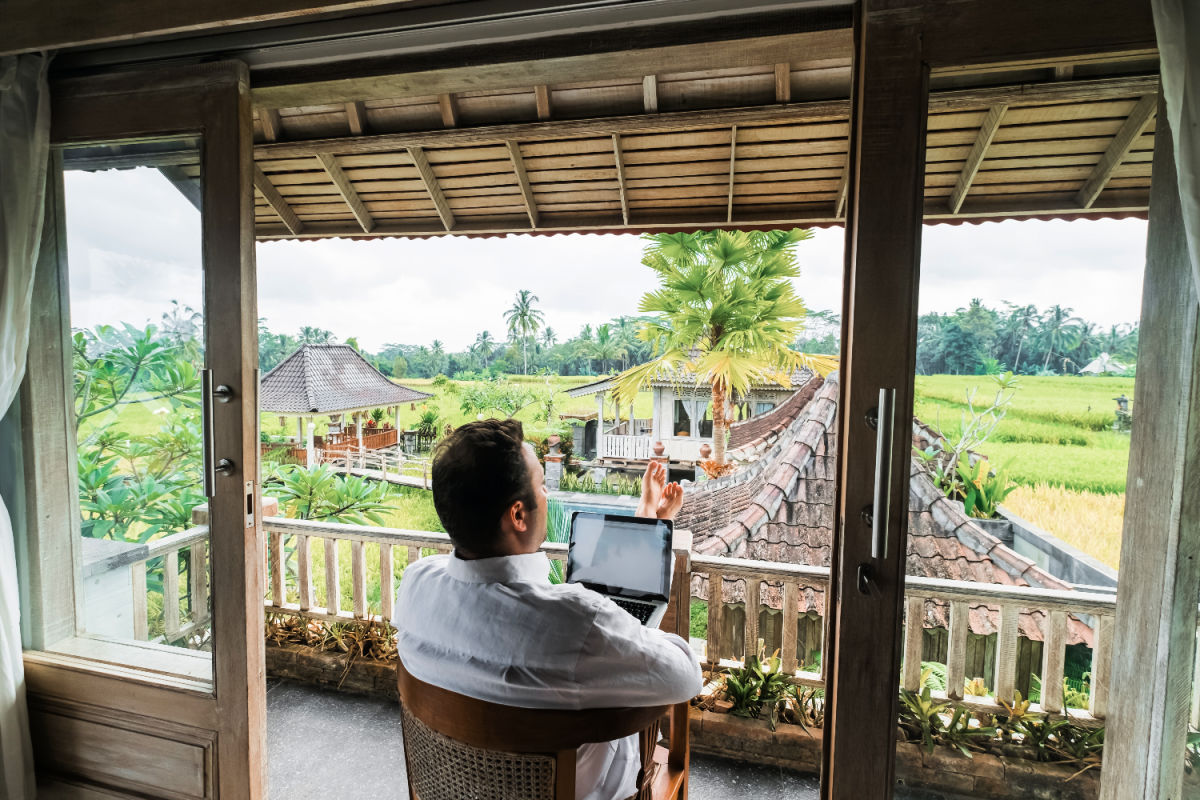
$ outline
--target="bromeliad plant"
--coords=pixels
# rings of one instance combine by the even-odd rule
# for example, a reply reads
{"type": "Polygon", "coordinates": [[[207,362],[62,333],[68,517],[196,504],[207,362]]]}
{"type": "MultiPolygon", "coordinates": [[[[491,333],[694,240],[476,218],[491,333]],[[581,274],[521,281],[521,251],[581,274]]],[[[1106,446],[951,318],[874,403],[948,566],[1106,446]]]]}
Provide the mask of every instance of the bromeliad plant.
{"type": "Polygon", "coordinates": [[[781,713],[789,708],[789,700],[794,702],[797,698],[794,688],[783,670],[779,650],[775,651],[770,658],[765,658],[764,643],[759,639],[759,652],[747,658],[742,666],[730,670],[725,676],[725,697],[733,704],[730,713],[749,718],[759,718],[765,710],[770,730],[775,730],[781,713]]]}

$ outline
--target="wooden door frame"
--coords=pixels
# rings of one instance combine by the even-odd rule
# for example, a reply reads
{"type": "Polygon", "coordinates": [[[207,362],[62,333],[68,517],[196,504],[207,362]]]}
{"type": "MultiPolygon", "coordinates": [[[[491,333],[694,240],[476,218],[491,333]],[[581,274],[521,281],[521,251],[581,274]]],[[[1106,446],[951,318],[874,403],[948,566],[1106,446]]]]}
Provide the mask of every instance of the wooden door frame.
{"type": "Polygon", "coordinates": [[[1084,0],[991,2],[983,0],[860,0],[855,19],[855,51],[848,186],[842,340],[844,344],[838,434],[839,475],[835,504],[838,514],[832,562],[825,650],[827,711],[822,760],[822,798],[890,798],[895,784],[895,733],[901,648],[900,626],[906,561],[910,423],[915,367],[915,342],[924,184],[925,128],[929,76],[1004,65],[1049,66],[1120,54],[1135,56],[1155,53],[1155,34],[1148,0],[1084,0]],[[871,526],[863,512],[874,504],[876,433],[864,420],[883,387],[895,389],[895,431],[891,453],[886,558],[871,558],[871,526]],[[867,595],[858,588],[862,564],[871,571],[867,595]]]}
{"type": "MultiPolygon", "coordinates": [[[[63,730],[90,730],[110,719],[113,727],[132,732],[147,731],[200,755],[205,797],[256,798],[265,797],[265,676],[261,509],[258,499],[257,332],[251,158],[251,111],[247,68],[238,62],[220,62],[197,66],[71,79],[52,83],[52,145],[200,133],[203,176],[202,244],[206,362],[214,369],[214,383],[233,387],[233,400],[214,406],[215,454],[234,461],[233,473],[216,478],[217,495],[209,503],[213,639],[212,682],[172,676],[169,668],[142,669],[136,656],[123,663],[111,647],[102,659],[30,650],[25,657],[35,748],[48,771],[114,789],[147,791],[145,783],[122,786],[120,778],[71,761],[71,741],[62,741],[63,730]],[[60,740],[38,742],[39,733],[60,740]]],[[[42,521],[42,510],[52,512],[55,530],[43,529],[33,538],[44,547],[51,541],[77,553],[79,530],[77,499],[65,241],[60,187],[47,219],[46,249],[39,264],[37,293],[45,300],[31,331],[31,368],[22,391],[22,412],[35,415],[22,443],[26,471],[28,519],[42,521]]],[[[76,592],[71,570],[57,576],[42,562],[30,584],[76,592]]],[[[64,631],[47,614],[40,621],[45,629],[33,646],[52,647],[64,631]]],[[[75,601],[55,607],[56,614],[72,614],[75,601]]]]}

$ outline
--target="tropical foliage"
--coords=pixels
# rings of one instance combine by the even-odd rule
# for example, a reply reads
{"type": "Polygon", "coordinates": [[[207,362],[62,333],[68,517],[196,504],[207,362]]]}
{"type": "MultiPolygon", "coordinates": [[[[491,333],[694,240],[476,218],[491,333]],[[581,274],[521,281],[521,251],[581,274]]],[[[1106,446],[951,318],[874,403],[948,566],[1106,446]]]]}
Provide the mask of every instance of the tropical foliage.
{"type": "Polygon", "coordinates": [[[539,299],[529,290],[523,289],[518,291],[513,306],[505,312],[504,316],[510,335],[521,343],[523,362],[523,373],[528,375],[528,342],[544,324],[544,315],[542,311],[534,307],[533,303],[539,299]]]}
{"type": "Polygon", "coordinates": [[[1072,308],[1056,305],[1040,311],[1036,306],[1003,302],[1004,309],[990,309],[979,299],[973,299],[969,305],[952,313],[928,313],[918,319],[917,371],[921,374],[988,374],[1009,370],[1021,374],[1075,374],[1103,352],[1124,363],[1136,362],[1138,343],[1137,326],[1119,325],[1101,326],[1077,316],[1072,308]]]}
{"type": "Polygon", "coordinates": [[[725,432],[730,421],[727,408],[737,396],[746,394],[754,384],[773,382],[788,386],[792,371],[805,366],[827,374],[837,363],[830,357],[804,355],[792,348],[806,311],[791,282],[799,276],[795,246],[812,235],[807,231],[796,229],[789,231],[751,232],[717,231],[647,235],[642,263],[656,273],[660,288],[643,296],[638,311],[654,315],[642,323],[638,337],[654,346],[654,357],[645,363],[625,370],[618,380],[616,393],[623,402],[631,402],[638,391],[655,377],[670,373],[692,375],[697,385],[711,386],[713,410],[714,462],[725,463],[725,432]]]}

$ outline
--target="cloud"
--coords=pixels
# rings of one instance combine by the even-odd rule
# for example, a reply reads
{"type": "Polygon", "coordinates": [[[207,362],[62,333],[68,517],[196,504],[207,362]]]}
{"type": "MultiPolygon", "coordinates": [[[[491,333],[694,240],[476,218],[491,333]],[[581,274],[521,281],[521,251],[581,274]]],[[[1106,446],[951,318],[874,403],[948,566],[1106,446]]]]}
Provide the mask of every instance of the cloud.
{"type": "MultiPolygon", "coordinates": [[[[652,273],[640,264],[642,241],[634,235],[571,235],[542,237],[393,239],[370,241],[268,242],[257,245],[259,313],[274,331],[293,332],[306,325],[331,329],[340,338],[355,336],[369,350],[390,342],[417,344],[441,339],[449,350],[465,349],[483,329],[502,340],[507,333],[503,315],[519,289],[530,289],[561,340],[577,334],[581,326],[636,312],[641,295],[655,287],[652,273]]],[[[1147,223],[1139,220],[1013,221],[975,225],[934,225],[923,228],[920,310],[952,311],[978,296],[993,307],[1005,300],[1044,307],[1058,303],[1103,326],[1138,320],[1147,223]]],[[[201,300],[199,213],[154,169],[67,174],[67,210],[73,325],[80,326],[119,321],[156,321],[173,298],[199,309],[201,300]]],[[[820,229],[797,249],[801,272],[796,289],[810,309],[841,309],[844,230],[820,229]]]]}

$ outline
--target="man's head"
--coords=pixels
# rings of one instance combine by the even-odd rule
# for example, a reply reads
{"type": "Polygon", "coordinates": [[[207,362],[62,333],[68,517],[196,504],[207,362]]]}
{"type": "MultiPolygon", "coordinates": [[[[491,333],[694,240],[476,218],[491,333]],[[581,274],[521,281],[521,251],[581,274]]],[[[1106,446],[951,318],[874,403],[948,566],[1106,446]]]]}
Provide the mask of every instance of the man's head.
{"type": "Polygon", "coordinates": [[[459,555],[468,558],[481,558],[535,552],[546,538],[547,507],[544,474],[532,446],[524,442],[522,425],[517,420],[489,420],[466,423],[452,432],[439,444],[433,458],[432,479],[435,508],[459,555]]]}

